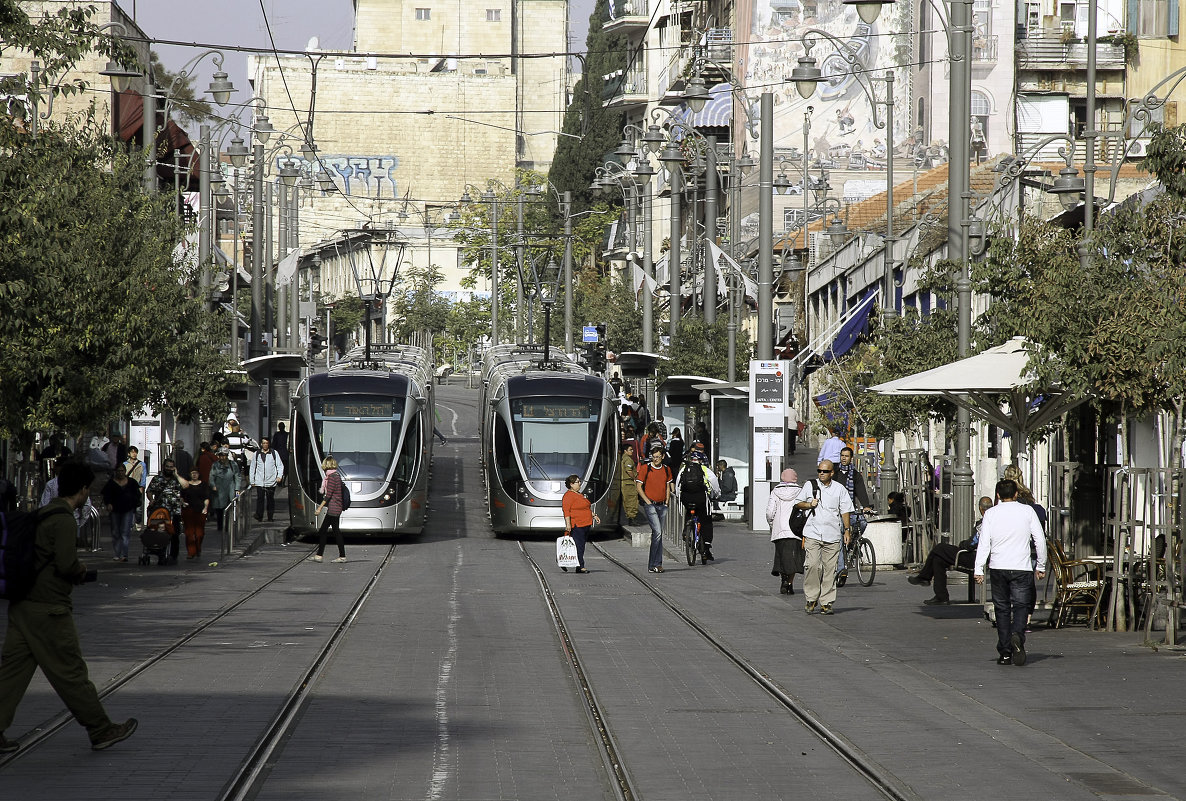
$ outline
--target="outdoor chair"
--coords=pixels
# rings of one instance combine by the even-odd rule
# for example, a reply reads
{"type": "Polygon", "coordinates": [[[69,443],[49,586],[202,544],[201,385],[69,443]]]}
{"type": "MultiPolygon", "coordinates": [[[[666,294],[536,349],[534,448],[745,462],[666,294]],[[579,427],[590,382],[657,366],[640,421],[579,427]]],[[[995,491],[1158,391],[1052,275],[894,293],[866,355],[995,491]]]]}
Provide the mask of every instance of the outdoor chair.
{"type": "Polygon", "coordinates": [[[1047,539],[1049,569],[1056,584],[1056,594],[1049,624],[1056,629],[1074,618],[1077,612],[1085,613],[1086,622],[1090,627],[1096,624],[1100,597],[1105,585],[1103,565],[1093,561],[1068,559],[1059,540],[1047,539]]]}

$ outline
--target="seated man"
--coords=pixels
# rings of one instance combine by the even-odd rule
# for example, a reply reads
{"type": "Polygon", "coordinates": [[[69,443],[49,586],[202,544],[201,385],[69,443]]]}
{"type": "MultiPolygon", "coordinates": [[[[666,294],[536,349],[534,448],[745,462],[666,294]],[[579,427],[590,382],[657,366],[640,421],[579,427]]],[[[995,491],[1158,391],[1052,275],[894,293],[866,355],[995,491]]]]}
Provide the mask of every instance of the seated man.
{"type": "Polygon", "coordinates": [[[720,486],[720,496],[713,500],[712,506],[714,513],[713,520],[724,520],[723,514],[719,514],[720,504],[733,501],[738,497],[738,485],[734,470],[729,466],[725,460],[717,460],[715,472],[720,486]]]}
{"type": "Polygon", "coordinates": [[[985,512],[993,506],[993,500],[984,495],[978,502],[981,519],[976,522],[973,537],[969,540],[965,540],[957,546],[947,543],[936,544],[932,549],[919,573],[908,577],[909,583],[917,585],[925,585],[933,582],[934,596],[923,602],[928,605],[946,605],[951,603],[947,587],[946,571],[956,565],[958,555],[959,566],[971,570],[974,564],[981,523],[985,512]]]}

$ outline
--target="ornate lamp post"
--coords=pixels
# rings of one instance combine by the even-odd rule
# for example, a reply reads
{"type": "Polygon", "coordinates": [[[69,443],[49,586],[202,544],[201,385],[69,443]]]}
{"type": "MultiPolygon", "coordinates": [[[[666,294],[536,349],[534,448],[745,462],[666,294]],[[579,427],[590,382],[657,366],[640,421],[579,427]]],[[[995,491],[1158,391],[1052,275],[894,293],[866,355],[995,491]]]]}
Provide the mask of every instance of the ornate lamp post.
{"type": "Polygon", "coordinates": [[[371,365],[372,332],[374,312],[378,306],[381,336],[386,340],[386,305],[395,284],[399,279],[399,270],[408,244],[396,229],[389,227],[368,227],[343,231],[343,236],[347,242],[347,256],[360,299],[364,302],[365,346],[364,362],[371,365]]]}

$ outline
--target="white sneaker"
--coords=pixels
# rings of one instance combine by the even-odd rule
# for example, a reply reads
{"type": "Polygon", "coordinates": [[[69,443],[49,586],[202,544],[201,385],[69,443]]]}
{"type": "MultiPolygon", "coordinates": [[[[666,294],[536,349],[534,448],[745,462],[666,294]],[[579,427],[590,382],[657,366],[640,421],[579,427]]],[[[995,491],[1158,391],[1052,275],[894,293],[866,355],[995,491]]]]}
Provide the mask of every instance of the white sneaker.
{"type": "Polygon", "coordinates": [[[347,562],[347,561],[346,557],[342,556],[343,557],[339,557],[332,560],[333,563],[343,563],[347,562]]]}
{"type": "Polygon", "coordinates": [[[321,563],[323,560],[323,556],[314,554],[316,555],[309,557],[309,561],[321,563]]]}

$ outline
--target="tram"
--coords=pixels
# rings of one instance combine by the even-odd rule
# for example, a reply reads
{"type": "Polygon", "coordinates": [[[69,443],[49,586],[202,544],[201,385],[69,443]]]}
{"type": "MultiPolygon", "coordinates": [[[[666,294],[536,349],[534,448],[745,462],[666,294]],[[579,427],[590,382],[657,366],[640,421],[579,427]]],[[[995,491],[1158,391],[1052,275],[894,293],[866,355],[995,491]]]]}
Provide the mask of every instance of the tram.
{"type": "Polygon", "coordinates": [[[567,476],[578,475],[604,530],[616,529],[620,493],[610,491],[618,484],[618,419],[616,399],[608,382],[563,355],[544,362],[542,347],[506,345],[491,348],[483,360],[480,412],[482,463],[491,526],[497,535],[521,532],[554,533],[564,530],[562,503],[567,476]]]}
{"type": "Polygon", "coordinates": [[[435,415],[431,356],[426,349],[408,345],[372,344],[370,362],[365,361],[363,348],[355,348],[326,373],[313,374],[300,384],[293,402],[289,497],[292,525],[296,534],[306,534],[317,529],[316,511],[324,472],[320,466],[324,457],[333,455],[350,490],[351,507],[342,514],[340,523],[343,533],[375,535],[421,532],[424,527],[435,415]]]}

